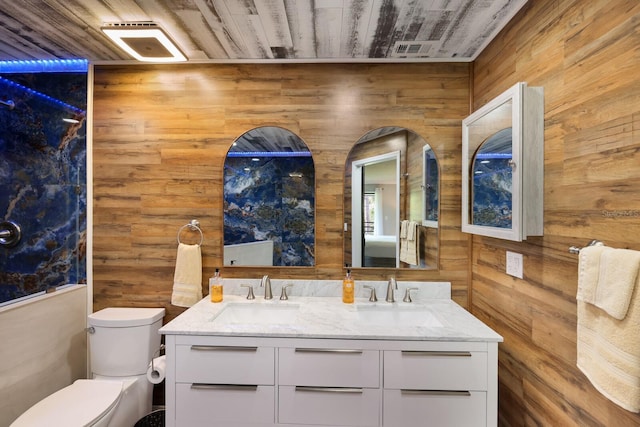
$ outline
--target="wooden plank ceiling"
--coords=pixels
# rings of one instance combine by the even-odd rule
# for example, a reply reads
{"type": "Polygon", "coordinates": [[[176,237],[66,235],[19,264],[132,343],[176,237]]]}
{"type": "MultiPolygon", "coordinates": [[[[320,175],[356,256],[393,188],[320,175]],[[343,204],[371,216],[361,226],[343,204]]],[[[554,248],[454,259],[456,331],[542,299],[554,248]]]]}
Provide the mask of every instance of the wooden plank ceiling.
{"type": "Polygon", "coordinates": [[[99,28],[105,23],[136,22],[155,22],[167,31],[191,61],[257,61],[294,60],[314,62],[331,61],[343,62],[379,60],[408,61],[472,61],[528,0],[19,0],[0,0],[0,60],[51,59],[85,58],[95,62],[132,60],[129,56],[110,42],[99,28]]]}

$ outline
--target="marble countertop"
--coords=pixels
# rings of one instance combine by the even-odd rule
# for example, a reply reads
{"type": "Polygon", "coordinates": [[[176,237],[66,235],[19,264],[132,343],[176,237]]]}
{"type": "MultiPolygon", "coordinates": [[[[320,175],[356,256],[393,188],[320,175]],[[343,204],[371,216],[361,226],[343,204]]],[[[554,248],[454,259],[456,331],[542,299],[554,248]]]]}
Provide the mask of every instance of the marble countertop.
{"type": "MultiPolygon", "coordinates": [[[[274,299],[266,300],[256,291],[256,300],[246,300],[246,289],[238,287],[243,281],[225,281],[224,302],[212,303],[207,296],[160,329],[160,334],[171,335],[239,336],[293,338],[364,339],[439,341],[481,341],[502,342],[502,337],[464,309],[450,299],[450,288],[446,282],[398,282],[399,288],[396,292],[396,302],[390,303],[384,301],[385,282],[365,282],[378,290],[379,302],[368,302],[369,290],[363,288],[363,282],[356,282],[356,299],[354,304],[343,304],[340,296],[335,294],[339,287],[340,281],[316,281],[325,283],[320,288],[309,283],[302,284],[296,283],[288,290],[289,300],[280,302],[278,282],[272,281],[274,299]],[[223,322],[221,315],[226,310],[250,310],[254,306],[256,311],[267,309],[288,310],[293,317],[287,322],[223,322]],[[401,302],[405,287],[419,287],[412,293],[413,303],[401,302]],[[308,289],[323,289],[320,293],[308,289]]],[[[255,291],[260,289],[253,283],[255,291]]]]}

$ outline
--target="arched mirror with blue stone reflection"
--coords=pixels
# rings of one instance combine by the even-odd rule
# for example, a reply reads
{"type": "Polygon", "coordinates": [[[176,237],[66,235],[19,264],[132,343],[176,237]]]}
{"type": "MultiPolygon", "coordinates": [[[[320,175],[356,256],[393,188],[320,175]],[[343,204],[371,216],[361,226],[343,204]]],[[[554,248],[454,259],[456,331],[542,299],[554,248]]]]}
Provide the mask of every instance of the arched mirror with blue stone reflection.
{"type": "Polygon", "coordinates": [[[509,127],[498,131],[486,139],[478,148],[474,154],[472,161],[470,177],[472,181],[471,190],[472,207],[471,212],[471,224],[476,225],[512,229],[512,223],[512,128],[509,127]]]}
{"type": "Polygon", "coordinates": [[[315,262],[315,170],[312,155],[305,142],[294,133],[281,127],[267,126],[252,129],[236,139],[228,151],[224,165],[224,209],[224,266],[313,266],[315,262]]]}

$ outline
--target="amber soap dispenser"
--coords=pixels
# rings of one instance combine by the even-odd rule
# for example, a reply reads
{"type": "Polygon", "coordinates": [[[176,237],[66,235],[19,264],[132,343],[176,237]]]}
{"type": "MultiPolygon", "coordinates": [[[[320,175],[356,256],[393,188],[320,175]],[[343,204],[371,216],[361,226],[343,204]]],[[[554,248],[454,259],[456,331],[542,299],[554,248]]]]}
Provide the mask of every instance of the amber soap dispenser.
{"type": "Polygon", "coordinates": [[[343,303],[354,303],[354,298],[355,288],[354,281],[351,274],[351,270],[348,264],[344,265],[347,269],[345,278],[343,280],[342,295],[342,299],[343,303]]]}
{"type": "Polygon", "coordinates": [[[214,276],[209,279],[210,294],[211,302],[217,303],[223,301],[223,289],[222,278],[220,272],[218,268],[216,268],[214,276]]]}

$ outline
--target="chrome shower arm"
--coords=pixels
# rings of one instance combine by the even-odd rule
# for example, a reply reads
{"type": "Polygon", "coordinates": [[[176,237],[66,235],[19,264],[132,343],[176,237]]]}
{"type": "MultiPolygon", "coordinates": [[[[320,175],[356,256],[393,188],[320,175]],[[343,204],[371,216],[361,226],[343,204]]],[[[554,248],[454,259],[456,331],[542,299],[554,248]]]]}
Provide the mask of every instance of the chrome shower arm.
{"type": "Polygon", "coordinates": [[[7,101],[0,100],[0,104],[7,106],[10,109],[8,110],[12,110],[15,106],[15,102],[11,100],[5,100],[7,101]]]}

